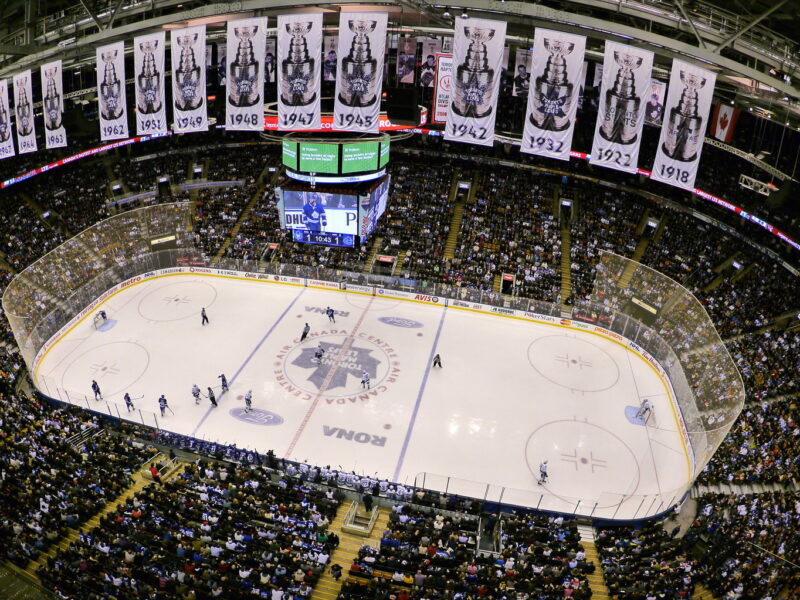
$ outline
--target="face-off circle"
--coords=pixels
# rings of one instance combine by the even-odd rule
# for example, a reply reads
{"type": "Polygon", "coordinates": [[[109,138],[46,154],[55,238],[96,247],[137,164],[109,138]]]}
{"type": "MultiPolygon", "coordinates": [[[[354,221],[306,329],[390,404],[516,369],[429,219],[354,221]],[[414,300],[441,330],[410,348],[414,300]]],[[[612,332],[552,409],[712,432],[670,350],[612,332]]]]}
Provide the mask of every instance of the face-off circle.
{"type": "Polygon", "coordinates": [[[546,380],[556,385],[578,392],[599,392],[607,390],[616,385],[620,376],[619,368],[613,357],[601,347],[580,337],[561,334],[541,336],[528,346],[528,360],[532,367],[546,380]]]}
{"type": "Polygon", "coordinates": [[[143,346],[135,342],[121,341],[100,345],[76,357],[63,371],[60,384],[63,390],[79,392],[85,389],[87,397],[93,398],[90,388],[91,381],[96,380],[106,398],[116,394],[121,394],[129,390],[147,371],[150,361],[148,350],[143,346]],[[73,378],[82,378],[76,382],[73,378]]]}
{"type": "MultiPolygon", "coordinates": [[[[166,322],[180,320],[193,317],[199,320],[201,307],[209,308],[217,298],[216,288],[208,282],[195,280],[184,280],[158,286],[143,297],[138,304],[138,312],[143,318],[153,321],[166,322]]],[[[209,313],[209,318],[213,320],[213,315],[209,313]]]]}

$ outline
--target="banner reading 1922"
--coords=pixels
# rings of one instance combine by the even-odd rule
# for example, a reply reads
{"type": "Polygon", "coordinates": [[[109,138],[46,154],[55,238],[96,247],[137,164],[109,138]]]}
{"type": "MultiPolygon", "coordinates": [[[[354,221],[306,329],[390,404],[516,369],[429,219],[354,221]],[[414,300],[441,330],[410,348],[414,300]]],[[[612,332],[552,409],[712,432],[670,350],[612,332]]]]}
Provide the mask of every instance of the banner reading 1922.
{"type": "Polygon", "coordinates": [[[316,130],[321,128],[322,23],[322,13],[304,13],[300,14],[278,16],[277,46],[278,84],[278,130],[316,130]]]}
{"type": "Polygon", "coordinates": [[[265,70],[267,17],[262,18],[244,19],[228,21],[227,29],[226,130],[263,131],[264,107],[264,84],[265,70]]]}
{"type": "Polygon", "coordinates": [[[499,21],[457,17],[455,25],[453,47],[453,85],[445,130],[445,140],[489,146],[494,142],[497,105],[502,69],[506,29],[506,22],[499,21]]]}

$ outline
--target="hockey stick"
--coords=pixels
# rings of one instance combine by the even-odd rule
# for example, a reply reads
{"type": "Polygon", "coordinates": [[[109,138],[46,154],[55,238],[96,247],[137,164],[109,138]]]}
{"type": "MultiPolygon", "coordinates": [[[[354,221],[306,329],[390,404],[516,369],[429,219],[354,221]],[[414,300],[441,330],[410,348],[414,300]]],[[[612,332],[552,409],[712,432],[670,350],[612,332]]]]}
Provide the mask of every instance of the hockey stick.
{"type": "Polygon", "coordinates": [[[170,408],[172,407],[167,406],[164,408],[167,408],[174,417],[174,413],[175,415],[174,411],[170,408]]]}

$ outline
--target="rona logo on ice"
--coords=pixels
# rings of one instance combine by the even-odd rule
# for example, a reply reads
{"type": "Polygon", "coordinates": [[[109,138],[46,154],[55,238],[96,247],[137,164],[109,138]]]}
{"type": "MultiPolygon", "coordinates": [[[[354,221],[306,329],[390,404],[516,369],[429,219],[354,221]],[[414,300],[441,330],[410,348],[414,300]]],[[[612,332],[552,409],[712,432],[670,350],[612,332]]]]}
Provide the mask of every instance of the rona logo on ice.
{"type": "Polygon", "coordinates": [[[342,344],[327,342],[319,342],[325,352],[321,360],[317,361],[314,356],[316,347],[304,348],[299,355],[291,364],[306,369],[314,369],[306,379],[315,385],[320,390],[332,367],[336,369],[326,388],[329,390],[346,387],[348,383],[348,375],[360,379],[364,370],[374,379],[377,375],[377,371],[380,361],[371,355],[373,350],[352,345],[342,352],[342,344]]]}
{"type": "Polygon", "coordinates": [[[370,444],[383,447],[388,439],[384,436],[379,436],[363,432],[356,432],[356,431],[323,425],[323,432],[326,437],[334,437],[363,444],[370,444]]]}

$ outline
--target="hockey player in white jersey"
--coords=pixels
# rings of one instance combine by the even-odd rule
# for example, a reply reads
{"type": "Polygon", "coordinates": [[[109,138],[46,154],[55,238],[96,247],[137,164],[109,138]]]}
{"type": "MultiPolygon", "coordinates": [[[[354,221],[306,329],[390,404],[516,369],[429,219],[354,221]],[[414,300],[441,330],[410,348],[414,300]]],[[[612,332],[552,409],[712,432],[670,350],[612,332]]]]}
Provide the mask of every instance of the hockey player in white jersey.
{"type": "Polygon", "coordinates": [[[191,389],[191,393],[195,401],[195,405],[200,403],[200,396],[201,392],[199,387],[195,384],[194,384],[191,389]]]}
{"type": "Polygon", "coordinates": [[[362,379],[361,381],[362,389],[370,389],[370,377],[368,372],[363,370],[362,375],[362,379]]]}
{"type": "Polygon", "coordinates": [[[315,350],[314,356],[314,360],[315,360],[317,364],[321,364],[321,361],[324,354],[325,353],[325,349],[323,348],[321,342],[315,350]]]}
{"type": "Polygon", "coordinates": [[[251,412],[252,408],[252,390],[248,390],[244,397],[245,405],[245,412],[247,413],[251,412]]]}

